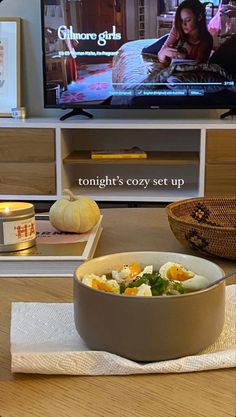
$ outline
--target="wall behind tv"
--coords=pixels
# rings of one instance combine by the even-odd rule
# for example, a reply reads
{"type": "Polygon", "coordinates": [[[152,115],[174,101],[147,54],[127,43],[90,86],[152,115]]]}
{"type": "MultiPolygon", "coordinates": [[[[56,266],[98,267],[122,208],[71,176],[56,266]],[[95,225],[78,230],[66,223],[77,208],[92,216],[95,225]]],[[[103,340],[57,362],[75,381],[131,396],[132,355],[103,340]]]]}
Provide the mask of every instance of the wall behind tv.
{"type": "MultiPolygon", "coordinates": [[[[0,4],[0,17],[22,17],[22,104],[26,106],[28,115],[33,116],[58,116],[63,114],[63,110],[48,109],[44,109],[43,102],[43,84],[42,61],[41,36],[40,9],[40,0],[3,0],[0,4]]],[[[206,110],[170,110],[166,111],[162,110],[131,110],[127,112],[127,110],[98,110],[90,112],[99,117],[123,117],[146,118],[197,118],[201,117],[206,118],[218,117],[220,111],[206,110]]]]}

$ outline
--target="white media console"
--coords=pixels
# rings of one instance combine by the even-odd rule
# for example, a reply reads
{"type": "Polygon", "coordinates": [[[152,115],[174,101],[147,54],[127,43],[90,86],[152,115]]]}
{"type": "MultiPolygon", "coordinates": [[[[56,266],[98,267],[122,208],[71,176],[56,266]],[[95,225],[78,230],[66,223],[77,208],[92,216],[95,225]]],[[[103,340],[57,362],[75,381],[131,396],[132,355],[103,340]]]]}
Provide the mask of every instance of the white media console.
{"type": "Polygon", "coordinates": [[[64,188],[69,188],[77,195],[88,195],[98,201],[141,202],[168,202],[190,197],[222,195],[229,196],[235,193],[236,131],[236,119],[222,120],[179,120],[103,119],[84,120],[75,118],[62,122],[54,118],[30,118],[25,120],[5,119],[0,119],[0,189],[1,199],[18,200],[52,201],[62,196],[64,188]],[[147,159],[111,159],[91,160],[91,150],[112,150],[132,148],[138,146],[147,152],[147,159]]]}

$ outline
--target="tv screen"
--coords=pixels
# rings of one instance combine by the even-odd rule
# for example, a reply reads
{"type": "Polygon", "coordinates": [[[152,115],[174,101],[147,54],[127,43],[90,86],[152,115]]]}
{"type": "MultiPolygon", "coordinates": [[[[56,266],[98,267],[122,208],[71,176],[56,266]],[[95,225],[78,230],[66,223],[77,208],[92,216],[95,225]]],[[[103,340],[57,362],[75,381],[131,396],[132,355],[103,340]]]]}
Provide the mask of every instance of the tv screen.
{"type": "Polygon", "coordinates": [[[45,107],[74,108],[231,108],[236,108],[236,11],[224,0],[220,12],[218,1],[203,3],[197,0],[41,0],[43,53],[44,87],[45,107]]]}

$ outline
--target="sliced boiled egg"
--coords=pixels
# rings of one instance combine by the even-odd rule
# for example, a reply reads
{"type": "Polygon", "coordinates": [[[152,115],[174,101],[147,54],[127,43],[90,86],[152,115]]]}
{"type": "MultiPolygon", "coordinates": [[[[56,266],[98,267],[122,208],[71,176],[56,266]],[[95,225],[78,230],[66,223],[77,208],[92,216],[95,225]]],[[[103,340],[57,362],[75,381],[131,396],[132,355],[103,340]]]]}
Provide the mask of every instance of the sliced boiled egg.
{"type": "Polygon", "coordinates": [[[137,296],[152,296],[151,287],[149,285],[142,283],[144,284],[141,284],[138,288],[137,296]]]}
{"type": "Polygon", "coordinates": [[[124,265],[122,269],[120,271],[114,270],[112,272],[112,278],[116,280],[118,282],[127,281],[131,280],[135,277],[141,272],[141,268],[139,264],[135,263],[132,263],[128,265],[124,265]]]}
{"type": "Polygon", "coordinates": [[[183,282],[183,287],[188,290],[193,291],[195,291],[203,289],[207,287],[209,283],[209,279],[206,278],[206,277],[199,275],[194,275],[194,277],[183,282]]]}
{"type": "Polygon", "coordinates": [[[151,287],[148,285],[143,283],[138,287],[126,288],[124,292],[124,295],[143,296],[152,296],[151,287]]]}
{"type": "Polygon", "coordinates": [[[95,274],[91,273],[93,274],[87,274],[82,277],[81,282],[86,285],[90,287],[92,287],[93,282],[94,278],[95,280],[99,280],[101,282],[106,282],[106,277],[105,275],[99,276],[95,274]]]}
{"type": "Polygon", "coordinates": [[[129,278],[132,278],[138,275],[139,275],[140,271],[141,273],[141,268],[139,264],[137,263],[133,263],[128,265],[130,271],[129,278]]]}
{"type": "Polygon", "coordinates": [[[162,266],[159,270],[161,277],[169,280],[174,281],[172,280],[182,281],[182,284],[185,289],[191,291],[195,291],[200,290],[206,288],[209,283],[209,281],[206,277],[196,274],[192,271],[188,270],[181,265],[177,263],[167,262],[166,264],[162,265],[162,266]]]}
{"type": "Polygon", "coordinates": [[[153,272],[153,265],[148,265],[137,275],[140,277],[144,275],[145,274],[152,274],[153,272]]]}
{"type": "Polygon", "coordinates": [[[102,291],[115,293],[118,294],[120,293],[120,287],[116,280],[108,280],[105,282],[100,281],[96,279],[94,279],[92,283],[92,288],[94,288],[102,291]]]}
{"type": "Polygon", "coordinates": [[[188,270],[178,263],[168,262],[166,263],[160,267],[159,272],[162,278],[166,279],[171,280],[185,281],[191,278],[195,275],[193,272],[188,270]]]}
{"type": "Polygon", "coordinates": [[[113,279],[107,280],[106,275],[98,276],[94,274],[90,274],[83,277],[82,282],[83,283],[88,286],[95,289],[107,292],[110,292],[118,294],[120,293],[120,287],[117,281],[113,279]]]}
{"type": "Polygon", "coordinates": [[[126,288],[123,294],[126,295],[131,295],[136,296],[138,292],[138,288],[136,287],[128,288],[130,287],[126,288]]]}

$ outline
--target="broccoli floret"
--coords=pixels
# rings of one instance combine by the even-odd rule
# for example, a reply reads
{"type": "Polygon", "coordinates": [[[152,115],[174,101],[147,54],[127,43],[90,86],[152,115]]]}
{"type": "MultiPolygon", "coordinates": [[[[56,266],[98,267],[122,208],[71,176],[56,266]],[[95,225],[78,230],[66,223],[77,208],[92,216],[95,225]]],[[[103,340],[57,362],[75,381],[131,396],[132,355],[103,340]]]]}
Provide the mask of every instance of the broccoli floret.
{"type": "Polygon", "coordinates": [[[168,286],[168,280],[167,280],[163,278],[157,273],[156,273],[151,276],[149,281],[151,288],[152,295],[155,296],[161,295],[165,293],[168,286]]]}

